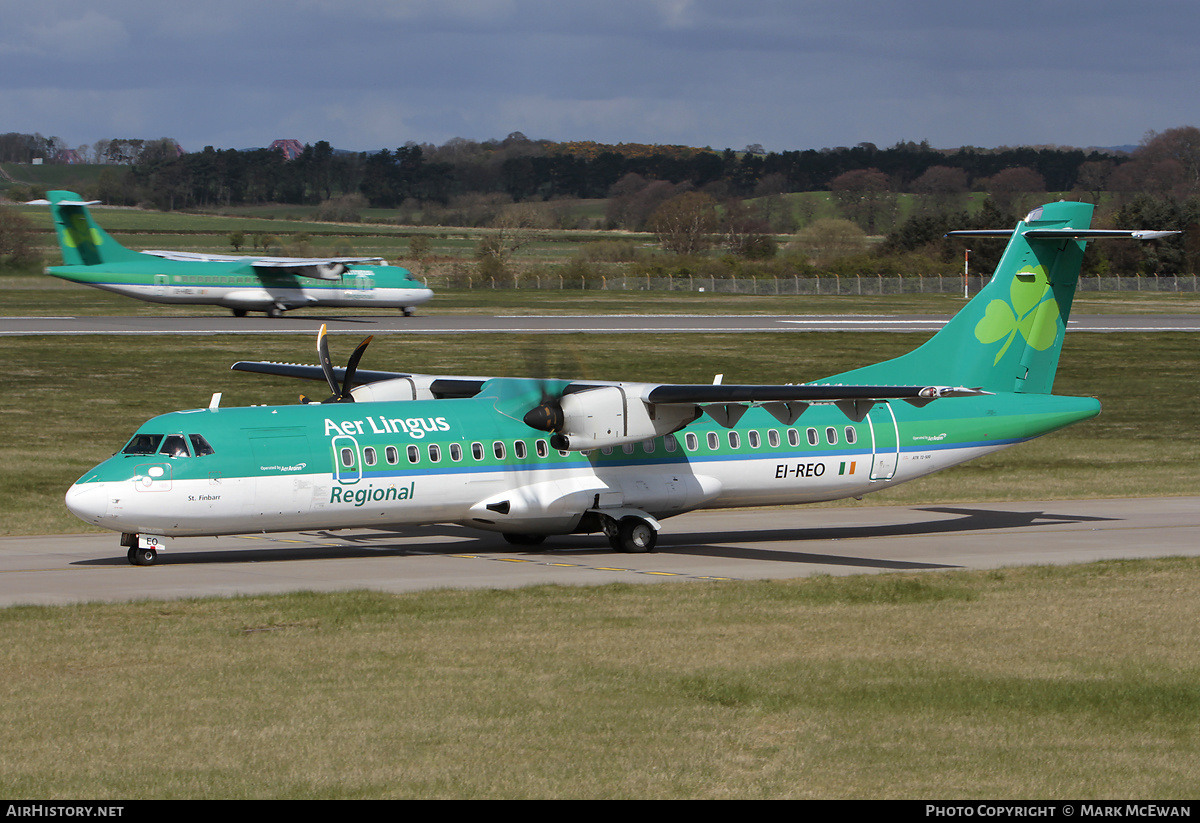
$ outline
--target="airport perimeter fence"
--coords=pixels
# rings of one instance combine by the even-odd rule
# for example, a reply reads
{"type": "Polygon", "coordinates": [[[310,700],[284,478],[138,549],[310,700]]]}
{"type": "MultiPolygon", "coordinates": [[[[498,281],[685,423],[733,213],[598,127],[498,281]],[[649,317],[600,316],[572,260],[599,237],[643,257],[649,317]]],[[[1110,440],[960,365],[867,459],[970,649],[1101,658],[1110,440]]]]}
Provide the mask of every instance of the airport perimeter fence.
{"type": "MultiPolygon", "coordinates": [[[[462,282],[453,277],[429,276],[426,282],[435,290],[439,287],[463,287],[477,289],[523,289],[696,292],[727,294],[768,295],[881,295],[931,293],[963,294],[964,287],[963,276],[924,276],[902,277],[875,275],[775,278],[742,278],[623,276],[592,278],[574,278],[557,275],[526,274],[516,279],[506,278],[475,279],[462,282]]],[[[1146,276],[1085,276],[1080,279],[1079,290],[1099,292],[1199,292],[1200,288],[1196,275],[1150,275],[1146,276]]],[[[978,292],[990,277],[969,276],[967,286],[971,294],[978,292]]]]}

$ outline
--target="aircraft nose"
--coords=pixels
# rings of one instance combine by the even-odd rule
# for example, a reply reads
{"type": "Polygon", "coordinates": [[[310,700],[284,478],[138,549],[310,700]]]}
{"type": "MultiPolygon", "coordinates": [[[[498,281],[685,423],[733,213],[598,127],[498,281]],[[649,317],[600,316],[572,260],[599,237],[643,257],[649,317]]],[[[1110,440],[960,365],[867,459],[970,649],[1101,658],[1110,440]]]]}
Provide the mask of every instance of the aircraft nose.
{"type": "Polygon", "coordinates": [[[107,513],[109,498],[107,484],[92,482],[72,485],[65,495],[65,505],[74,515],[87,522],[99,525],[107,513]]]}

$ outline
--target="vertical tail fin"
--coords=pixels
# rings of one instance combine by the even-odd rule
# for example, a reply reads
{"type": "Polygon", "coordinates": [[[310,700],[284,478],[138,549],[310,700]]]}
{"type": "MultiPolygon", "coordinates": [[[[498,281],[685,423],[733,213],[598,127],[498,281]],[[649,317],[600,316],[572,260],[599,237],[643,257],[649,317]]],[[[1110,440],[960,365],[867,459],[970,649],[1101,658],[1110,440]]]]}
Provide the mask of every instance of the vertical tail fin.
{"type": "Polygon", "coordinates": [[[33,202],[50,206],[60,247],[65,265],[92,265],[141,259],[141,254],[121,245],[94,222],[87,207],[99,201],[83,201],[78,194],[67,191],[52,191],[47,194],[48,200],[33,202]]]}
{"type": "MultiPolygon", "coordinates": [[[[930,383],[979,387],[989,391],[1050,393],[1082,260],[1084,242],[1068,236],[1029,237],[1030,229],[1087,230],[1094,207],[1081,203],[1058,202],[1039,208],[1017,225],[990,281],[952,320],[920,348],[900,357],[837,377],[839,381],[907,384],[930,383]]],[[[992,237],[1009,233],[989,232],[992,237]]]]}
{"type": "Polygon", "coordinates": [[[1033,210],[1013,231],[951,232],[959,236],[1012,236],[990,282],[929,341],[906,355],[817,382],[884,384],[959,385],[999,392],[1050,393],[1054,379],[1087,239],[1109,237],[1153,239],[1177,232],[1148,232],[1089,230],[1093,205],[1075,202],[1055,202],[1033,210]]]}

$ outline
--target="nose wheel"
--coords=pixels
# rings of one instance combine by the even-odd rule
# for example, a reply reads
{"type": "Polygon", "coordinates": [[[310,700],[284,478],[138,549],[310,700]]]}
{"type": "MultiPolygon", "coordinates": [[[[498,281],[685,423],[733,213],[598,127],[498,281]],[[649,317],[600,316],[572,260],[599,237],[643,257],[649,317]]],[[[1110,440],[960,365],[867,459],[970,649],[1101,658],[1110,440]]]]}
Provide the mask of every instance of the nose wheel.
{"type": "Polygon", "coordinates": [[[128,550],[127,557],[130,564],[140,566],[150,566],[154,564],[156,560],[157,554],[155,550],[151,548],[143,548],[133,547],[128,550]]]}

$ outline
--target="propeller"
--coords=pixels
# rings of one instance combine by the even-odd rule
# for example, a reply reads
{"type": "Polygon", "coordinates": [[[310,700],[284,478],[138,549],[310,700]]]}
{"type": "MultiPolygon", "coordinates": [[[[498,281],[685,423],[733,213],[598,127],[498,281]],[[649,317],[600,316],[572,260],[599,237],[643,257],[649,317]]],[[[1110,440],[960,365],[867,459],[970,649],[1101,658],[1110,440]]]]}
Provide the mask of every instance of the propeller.
{"type": "Polygon", "coordinates": [[[536,405],[522,416],[522,421],[531,428],[553,434],[561,433],[564,423],[564,416],[561,404],[563,386],[562,382],[549,377],[551,369],[547,349],[543,340],[535,338],[527,342],[525,349],[525,359],[528,373],[538,384],[540,395],[536,405]]]}
{"type": "Polygon", "coordinates": [[[355,402],[351,392],[354,385],[353,380],[359,363],[367,347],[374,338],[370,335],[356,347],[347,362],[342,382],[339,386],[329,352],[327,337],[327,326],[323,324],[318,335],[317,348],[322,371],[332,392],[330,397],[322,401],[316,401],[304,395],[300,395],[300,402],[305,404],[317,402],[324,403],[355,402]]]}

